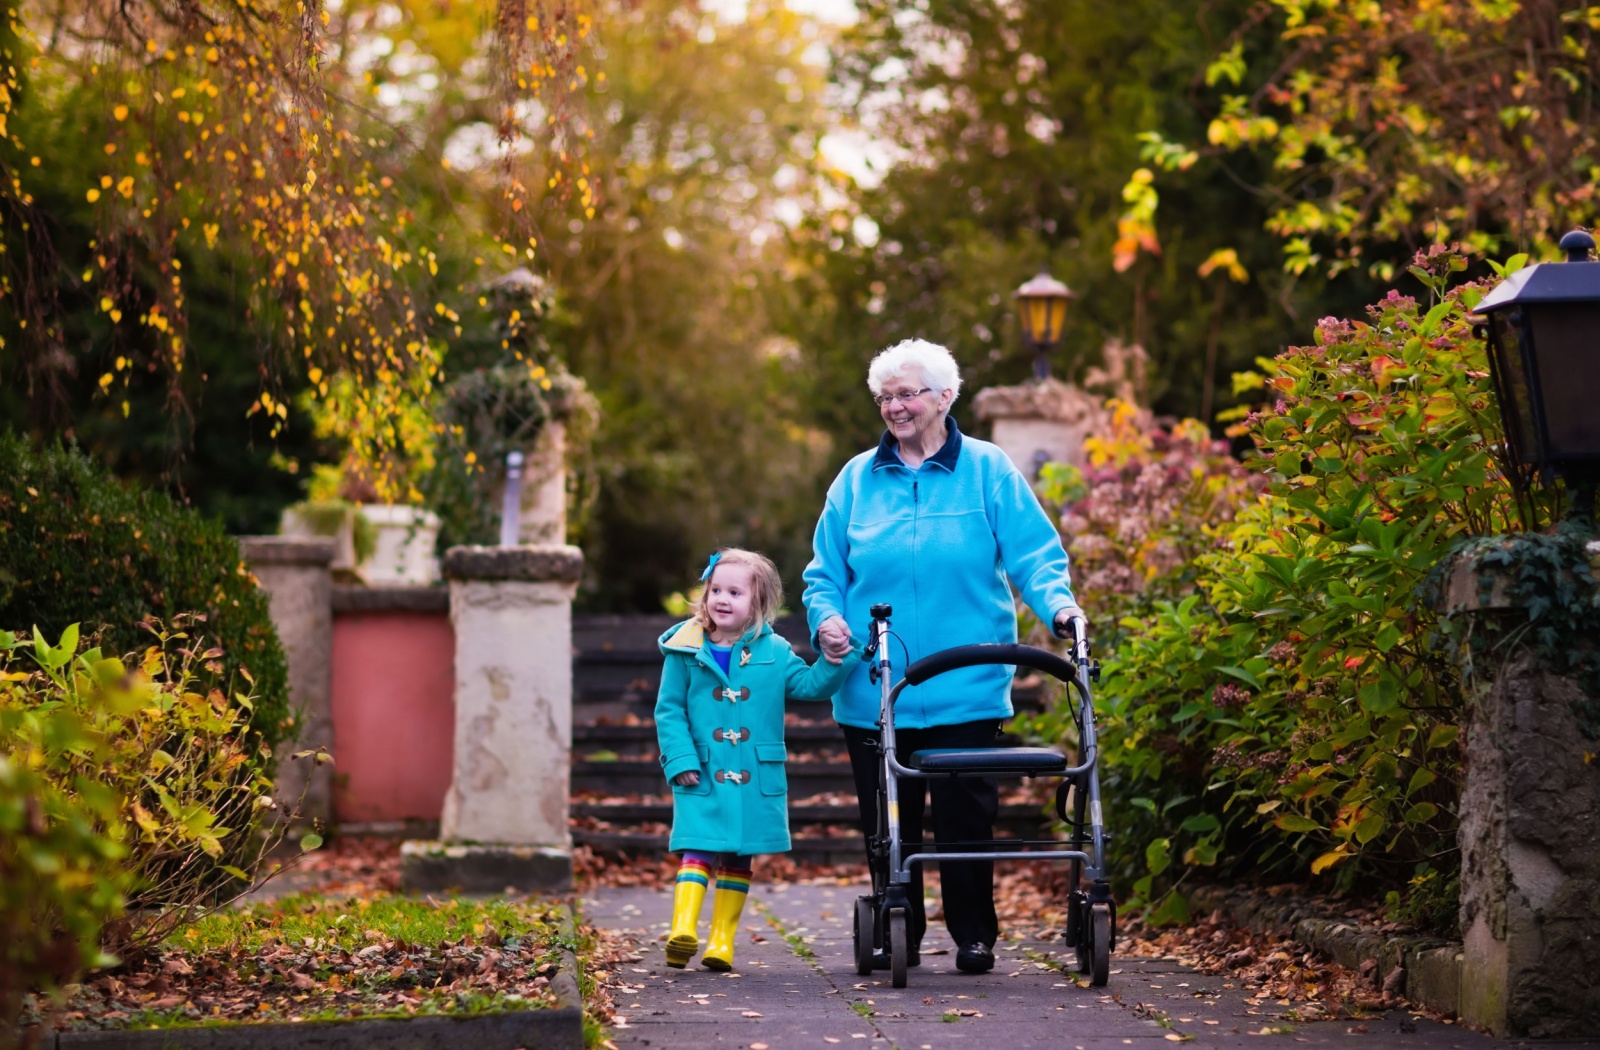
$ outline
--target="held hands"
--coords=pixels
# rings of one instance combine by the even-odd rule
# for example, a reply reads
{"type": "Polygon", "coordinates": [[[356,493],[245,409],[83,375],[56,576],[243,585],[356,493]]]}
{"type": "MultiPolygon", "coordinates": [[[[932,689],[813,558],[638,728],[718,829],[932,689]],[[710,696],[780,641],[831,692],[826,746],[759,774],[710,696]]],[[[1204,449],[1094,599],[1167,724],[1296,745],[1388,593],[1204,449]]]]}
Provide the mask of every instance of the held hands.
{"type": "Polygon", "coordinates": [[[839,664],[851,649],[851,630],[842,616],[834,615],[825,620],[818,628],[817,635],[823,658],[833,664],[839,664]]]}
{"type": "Polygon", "coordinates": [[[700,778],[699,772],[691,770],[680,773],[673,778],[673,782],[679,786],[690,787],[697,786],[699,782],[700,778]]]}

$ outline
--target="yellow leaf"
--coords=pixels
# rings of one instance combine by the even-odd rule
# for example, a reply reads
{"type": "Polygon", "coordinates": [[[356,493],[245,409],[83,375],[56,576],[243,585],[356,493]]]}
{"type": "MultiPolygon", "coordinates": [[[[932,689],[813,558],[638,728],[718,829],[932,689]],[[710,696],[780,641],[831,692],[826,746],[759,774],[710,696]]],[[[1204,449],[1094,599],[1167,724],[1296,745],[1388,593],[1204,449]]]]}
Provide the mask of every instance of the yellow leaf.
{"type": "Polygon", "coordinates": [[[1322,854],[1311,863],[1311,870],[1313,874],[1319,874],[1348,857],[1346,853],[1336,850],[1322,854]]]}

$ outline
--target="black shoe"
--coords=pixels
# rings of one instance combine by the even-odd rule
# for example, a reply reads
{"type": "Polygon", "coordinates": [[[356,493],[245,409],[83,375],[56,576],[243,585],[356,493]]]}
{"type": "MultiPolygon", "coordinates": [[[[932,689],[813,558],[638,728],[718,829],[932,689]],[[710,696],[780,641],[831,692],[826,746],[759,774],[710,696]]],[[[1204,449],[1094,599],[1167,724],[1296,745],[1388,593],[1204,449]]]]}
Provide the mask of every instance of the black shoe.
{"type": "Polygon", "coordinates": [[[990,948],[981,942],[974,942],[959,949],[956,956],[956,968],[963,973],[978,974],[986,973],[993,969],[995,961],[994,956],[990,948]]]}
{"type": "MultiPolygon", "coordinates": [[[[889,970],[891,966],[891,959],[888,951],[881,951],[874,954],[872,958],[872,970],[889,970]]],[[[916,948],[908,949],[906,962],[908,967],[920,965],[920,951],[916,948]]]]}

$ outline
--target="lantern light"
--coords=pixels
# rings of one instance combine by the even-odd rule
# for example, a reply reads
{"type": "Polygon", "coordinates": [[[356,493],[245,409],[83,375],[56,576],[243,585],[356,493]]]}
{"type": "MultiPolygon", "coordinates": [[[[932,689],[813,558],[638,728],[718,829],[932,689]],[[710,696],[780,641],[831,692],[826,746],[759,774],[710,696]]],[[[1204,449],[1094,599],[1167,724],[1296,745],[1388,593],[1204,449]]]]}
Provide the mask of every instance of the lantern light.
{"type": "Polygon", "coordinates": [[[1567,261],[1529,266],[1503,281],[1478,304],[1474,312],[1485,317],[1478,330],[1487,340],[1491,370],[1504,425],[1514,482],[1524,486],[1536,475],[1547,485],[1560,476],[1577,489],[1591,492],[1600,475],[1600,264],[1591,260],[1596,241],[1588,232],[1574,230],[1559,241],[1567,261]]]}
{"type": "Polygon", "coordinates": [[[1048,352],[1060,342],[1064,328],[1068,301],[1077,295],[1067,286],[1041,269],[1039,274],[1019,287],[1013,295],[1018,304],[1018,317],[1024,338],[1036,351],[1035,370],[1036,378],[1043,379],[1049,375],[1048,352]]]}

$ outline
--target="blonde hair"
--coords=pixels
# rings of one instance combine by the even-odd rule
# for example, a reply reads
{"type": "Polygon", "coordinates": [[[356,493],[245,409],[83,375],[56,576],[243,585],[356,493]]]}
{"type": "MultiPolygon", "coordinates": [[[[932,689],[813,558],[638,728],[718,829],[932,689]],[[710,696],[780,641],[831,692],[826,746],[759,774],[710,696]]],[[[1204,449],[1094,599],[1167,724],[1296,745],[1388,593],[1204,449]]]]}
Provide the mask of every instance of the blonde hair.
{"type": "Polygon", "coordinates": [[[711,575],[707,577],[694,604],[694,619],[708,632],[714,628],[708,605],[709,586],[716,569],[726,565],[741,565],[750,569],[752,576],[752,620],[744,628],[758,627],[771,623],[782,603],[783,593],[780,575],[774,563],[763,554],[739,548],[725,547],[717,551],[717,560],[711,575]]]}

